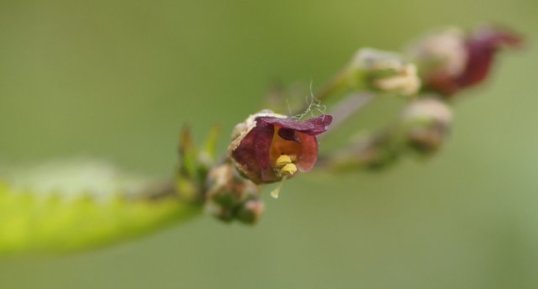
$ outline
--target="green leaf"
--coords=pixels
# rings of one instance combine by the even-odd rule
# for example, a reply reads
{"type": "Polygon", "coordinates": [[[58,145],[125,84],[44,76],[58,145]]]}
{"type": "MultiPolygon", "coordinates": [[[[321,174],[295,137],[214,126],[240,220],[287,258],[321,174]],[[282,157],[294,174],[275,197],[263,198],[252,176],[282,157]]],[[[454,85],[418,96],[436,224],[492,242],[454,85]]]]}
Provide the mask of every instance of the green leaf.
{"type": "MultiPolygon", "coordinates": [[[[105,181],[102,176],[91,174],[89,179],[82,181],[81,175],[87,174],[88,168],[76,168],[69,166],[70,173],[65,172],[66,179],[63,183],[67,185],[70,180],[77,179],[81,190],[76,194],[67,194],[66,190],[74,190],[73,183],[63,188],[61,180],[53,181],[53,175],[58,175],[58,172],[47,172],[37,177],[34,172],[27,176],[12,179],[10,185],[7,180],[0,182],[0,254],[20,252],[66,252],[97,247],[140,236],[172,224],[187,220],[201,210],[198,207],[181,202],[173,196],[158,198],[142,197],[128,193],[127,186],[112,187],[112,191],[107,191],[100,187],[100,194],[88,189],[88,181],[95,183],[99,188],[99,183],[108,183],[109,188],[112,181],[109,174],[105,181]],[[47,192],[38,182],[54,183],[55,190],[47,192]],[[21,179],[25,181],[23,186],[21,179]]],[[[154,188],[154,186],[136,184],[141,193],[154,188]]],[[[120,174],[114,174],[114,178],[120,179],[120,174]]],[[[104,166],[101,170],[108,169],[104,166]]]]}

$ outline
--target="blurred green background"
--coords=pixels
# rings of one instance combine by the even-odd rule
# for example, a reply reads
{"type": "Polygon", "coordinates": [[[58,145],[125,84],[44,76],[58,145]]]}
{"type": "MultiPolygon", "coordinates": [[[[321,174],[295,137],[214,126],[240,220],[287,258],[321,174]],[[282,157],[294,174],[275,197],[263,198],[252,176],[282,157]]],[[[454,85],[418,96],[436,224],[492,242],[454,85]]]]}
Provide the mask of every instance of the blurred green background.
{"type": "MultiPolygon", "coordinates": [[[[189,122],[200,136],[214,123],[220,123],[226,131],[258,107],[270,83],[277,78],[288,84],[299,79],[319,85],[348,60],[356,49],[365,45],[394,50],[429,29],[452,24],[468,27],[489,21],[507,24],[526,35],[530,43],[524,52],[503,55],[489,84],[470,92],[457,106],[455,128],[451,141],[437,157],[424,163],[408,159],[380,174],[362,173],[334,176],[317,173],[306,175],[286,184],[281,200],[267,199],[267,213],[257,227],[222,224],[207,216],[135,241],[105,249],[65,256],[15,257],[0,259],[0,289],[43,288],[236,288],[461,288],[538,288],[538,135],[537,92],[538,50],[532,42],[538,38],[538,2],[532,0],[452,1],[413,0],[343,1],[204,1],[124,1],[120,0],[74,1],[0,1],[0,159],[5,163],[28,163],[78,155],[97,156],[116,162],[122,167],[151,175],[169,175],[174,165],[177,134],[183,123],[189,122]]],[[[382,107],[369,119],[387,118],[382,107]]]]}

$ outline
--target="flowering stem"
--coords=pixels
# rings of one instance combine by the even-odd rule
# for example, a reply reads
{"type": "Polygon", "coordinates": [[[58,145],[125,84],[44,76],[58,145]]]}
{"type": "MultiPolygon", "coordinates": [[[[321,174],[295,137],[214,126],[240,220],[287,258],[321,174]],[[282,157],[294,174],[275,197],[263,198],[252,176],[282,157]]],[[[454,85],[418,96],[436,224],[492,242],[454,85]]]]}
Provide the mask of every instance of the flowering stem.
{"type": "MultiPolygon", "coordinates": [[[[358,112],[364,108],[375,98],[375,94],[367,92],[360,93],[356,93],[352,94],[347,97],[342,101],[334,106],[331,110],[329,114],[333,116],[333,121],[331,125],[331,129],[329,132],[336,129],[343,123],[358,112]]],[[[327,134],[322,134],[320,138],[326,135],[327,134]]]]}
{"type": "MultiPolygon", "coordinates": [[[[326,103],[329,98],[342,93],[349,89],[350,82],[349,80],[350,72],[348,68],[344,68],[334,76],[327,82],[312,96],[314,103],[326,103]]],[[[312,103],[306,103],[294,108],[289,111],[290,115],[300,115],[308,111],[312,103]]]]}
{"type": "Polygon", "coordinates": [[[343,69],[339,72],[328,82],[315,94],[316,99],[321,102],[326,101],[329,97],[340,93],[347,88],[349,77],[349,69],[343,69]]]}
{"type": "Polygon", "coordinates": [[[450,31],[423,40],[416,46],[410,63],[401,54],[371,49],[360,49],[346,66],[316,92],[312,103],[304,104],[300,93],[278,91],[271,99],[283,111],[285,99],[290,114],[298,114],[302,117],[285,116],[266,110],[250,116],[235,127],[226,155],[220,159],[216,157],[218,129],[213,127],[202,146],[195,145],[189,128],[185,127],[180,137],[179,163],[174,180],[155,184],[135,182],[106,166],[81,170],[66,167],[56,173],[49,168],[41,174],[27,176],[21,179],[33,182],[21,188],[18,177],[10,182],[0,181],[0,254],[28,250],[46,250],[69,251],[98,246],[144,234],[168,224],[184,221],[200,213],[204,208],[218,218],[228,222],[236,220],[247,224],[256,224],[265,209],[260,194],[260,185],[281,182],[271,194],[276,198],[283,182],[293,177],[298,172],[308,172],[317,163],[317,168],[334,171],[380,168],[392,164],[403,155],[414,153],[426,156],[438,150],[448,138],[452,124],[452,110],[446,101],[462,89],[479,84],[487,77],[496,51],[506,46],[517,46],[522,39],[511,32],[489,27],[467,35],[450,31]],[[318,139],[332,123],[331,130],[336,129],[370,103],[379,94],[419,96],[409,101],[395,123],[378,131],[374,131],[343,148],[318,157],[318,139]],[[301,119],[320,103],[331,105],[330,114],[324,114],[305,120],[301,119]],[[72,192],[75,179],[77,197],[70,199],[51,192],[72,192]],[[94,191],[108,194],[108,198],[102,199],[87,193],[94,191]],[[52,193],[42,198],[43,188],[52,193]],[[51,176],[62,175],[57,183],[51,176]]]}

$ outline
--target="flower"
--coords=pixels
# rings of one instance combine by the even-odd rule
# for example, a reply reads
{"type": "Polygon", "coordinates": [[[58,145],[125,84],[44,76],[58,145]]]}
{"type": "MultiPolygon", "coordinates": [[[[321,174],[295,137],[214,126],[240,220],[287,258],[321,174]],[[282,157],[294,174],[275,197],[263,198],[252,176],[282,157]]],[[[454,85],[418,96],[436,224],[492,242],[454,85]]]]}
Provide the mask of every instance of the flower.
{"type": "Polygon", "coordinates": [[[229,147],[229,156],[235,166],[241,174],[257,184],[276,182],[293,176],[298,172],[306,172],[312,169],[317,161],[318,145],[316,136],[326,131],[332,120],[332,115],[323,115],[303,121],[287,116],[276,114],[270,111],[263,111],[248,117],[246,121],[237,125],[232,136],[232,142],[229,147]]]}
{"type": "Polygon", "coordinates": [[[418,65],[420,74],[423,79],[425,90],[437,92],[447,96],[453,95],[460,90],[480,83],[486,79],[490,72],[496,54],[501,48],[519,46],[522,42],[522,37],[501,27],[482,27],[467,35],[457,28],[449,28],[444,31],[426,36],[411,47],[409,52],[414,60],[418,65]]]}

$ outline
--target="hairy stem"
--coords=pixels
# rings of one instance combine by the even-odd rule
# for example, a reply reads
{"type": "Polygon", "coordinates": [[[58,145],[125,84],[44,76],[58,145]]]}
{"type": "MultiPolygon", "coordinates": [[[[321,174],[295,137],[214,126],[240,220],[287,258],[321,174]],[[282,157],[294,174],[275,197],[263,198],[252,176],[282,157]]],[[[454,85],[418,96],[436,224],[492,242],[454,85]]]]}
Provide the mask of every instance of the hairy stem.
{"type": "MultiPolygon", "coordinates": [[[[347,97],[342,101],[338,103],[331,109],[329,114],[333,116],[333,121],[331,125],[331,131],[335,130],[347,120],[354,115],[367,106],[374,98],[375,94],[367,92],[363,92],[361,93],[356,93],[352,94],[347,97]]],[[[319,137],[325,137],[328,134],[324,134],[319,137]]]]}

